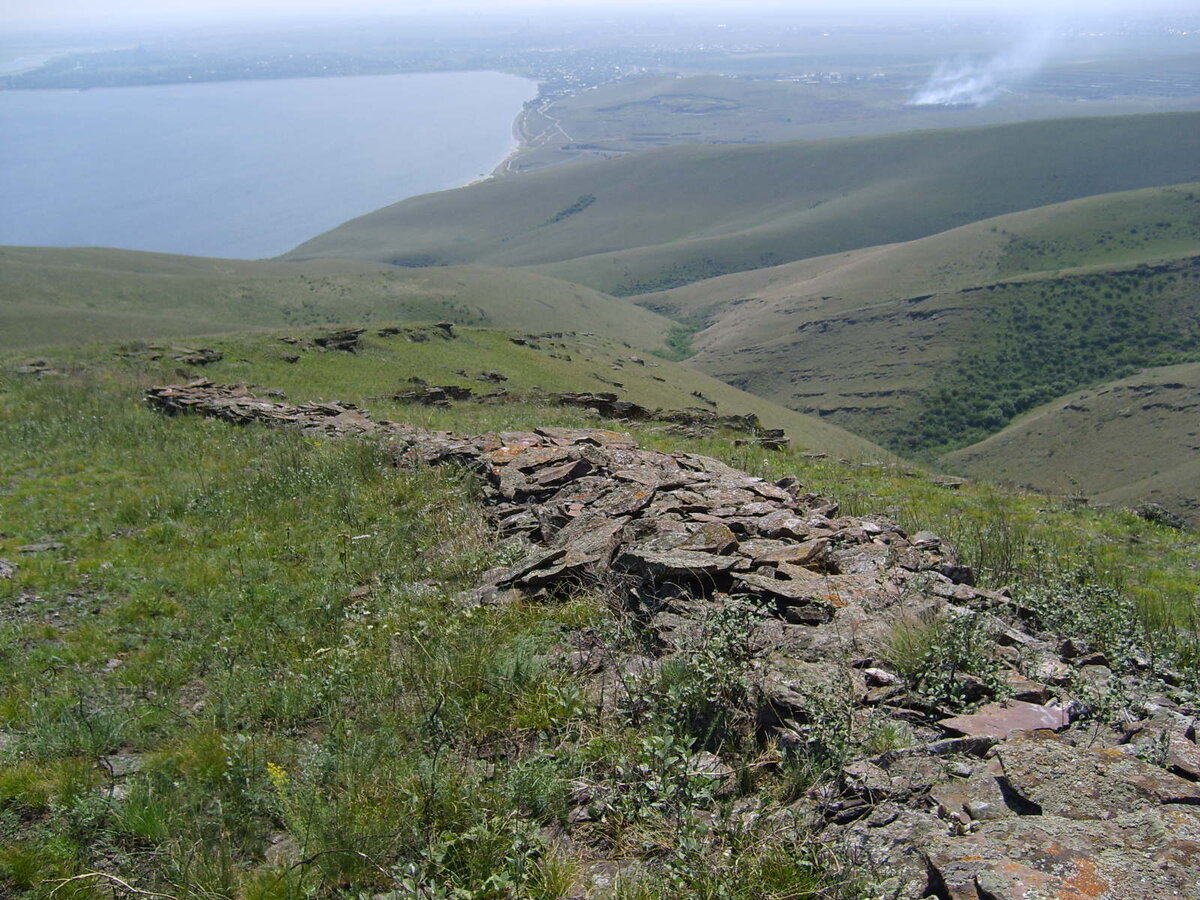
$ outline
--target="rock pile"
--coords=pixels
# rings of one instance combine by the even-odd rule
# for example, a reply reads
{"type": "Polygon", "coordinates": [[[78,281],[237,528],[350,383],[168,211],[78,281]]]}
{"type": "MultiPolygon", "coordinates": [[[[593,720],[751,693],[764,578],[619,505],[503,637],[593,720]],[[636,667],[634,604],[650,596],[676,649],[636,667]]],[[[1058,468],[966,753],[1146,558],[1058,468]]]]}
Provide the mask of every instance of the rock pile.
{"type": "Polygon", "coordinates": [[[744,609],[745,683],[764,742],[803,755],[821,740],[823,698],[836,697],[844,725],[859,739],[882,728],[909,736],[890,750],[848,762],[837,782],[811,791],[791,810],[885,882],[886,897],[964,900],[1200,898],[1200,748],[1190,695],[1150,675],[1118,675],[1091,647],[1039,631],[1036,618],[1005,593],[980,589],[950,544],[927,532],[908,533],[886,518],[842,516],[836,503],[804,491],[792,478],[770,483],[703,456],[642,450],[626,435],[609,431],[550,428],[469,436],[377,422],[349,405],[286,406],[259,401],[243,389],[199,383],[150,390],[147,401],[168,412],[194,411],[232,421],[283,424],[331,434],[378,433],[388,441],[397,464],[461,464],[480,474],[486,503],[500,533],[526,544],[529,552],[513,566],[493,571],[463,602],[501,603],[520,595],[550,598],[580,586],[603,584],[623,597],[660,643],[656,658],[597,658],[584,643],[571,657],[575,669],[611,686],[631,670],[651,671],[672,653],[693,651],[721,610],[744,609]],[[943,672],[959,705],[921,693],[886,665],[898,630],[936,621],[969,622],[987,639],[991,678],[964,670],[943,672]],[[1102,726],[1068,688],[1082,679],[1109,686],[1125,702],[1124,728],[1102,726]]]}
{"type": "Polygon", "coordinates": [[[646,420],[653,417],[653,411],[637,404],[619,399],[617,394],[606,392],[597,393],[587,392],[562,392],[553,395],[553,399],[562,405],[594,410],[604,418],[634,420],[646,420]]]}
{"type": "Polygon", "coordinates": [[[696,437],[707,437],[722,429],[753,435],[752,439],[740,442],[760,446],[766,449],[781,450],[786,448],[788,441],[782,429],[763,429],[755,414],[723,415],[699,408],[679,409],[651,409],[632,402],[619,399],[617,394],[609,392],[559,392],[551,398],[563,405],[593,410],[604,418],[629,421],[656,421],[674,424],[676,432],[696,437]]]}

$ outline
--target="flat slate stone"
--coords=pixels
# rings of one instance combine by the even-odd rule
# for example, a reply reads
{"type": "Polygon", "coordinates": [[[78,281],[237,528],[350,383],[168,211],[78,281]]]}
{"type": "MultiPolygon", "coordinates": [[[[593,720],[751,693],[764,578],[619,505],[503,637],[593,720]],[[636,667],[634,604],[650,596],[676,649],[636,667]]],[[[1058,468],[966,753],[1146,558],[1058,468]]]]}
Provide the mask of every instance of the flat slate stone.
{"type": "Polygon", "coordinates": [[[62,549],[66,546],[63,543],[51,540],[44,540],[18,547],[18,552],[29,554],[33,554],[62,549]]]}
{"type": "Polygon", "coordinates": [[[726,572],[733,566],[735,558],[696,551],[678,550],[655,552],[633,548],[622,552],[615,562],[616,567],[625,571],[640,572],[653,578],[710,576],[726,572]]]}
{"type": "Polygon", "coordinates": [[[736,536],[726,525],[718,523],[704,523],[691,534],[686,541],[679,545],[679,550],[696,551],[724,555],[735,549],[738,543],[736,536]]]}
{"type": "Polygon", "coordinates": [[[564,546],[548,550],[537,550],[511,568],[497,585],[501,587],[508,587],[517,583],[521,578],[534,571],[552,566],[567,555],[568,551],[564,546]]]}
{"type": "Polygon", "coordinates": [[[821,586],[817,578],[811,581],[781,580],[762,575],[746,573],[738,575],[736,589],[739,585],[750,593],[766,594],[791,604],[827,603],[829,599],[827,593],[821,586]]]}
{"type": "Polygon", "coordinates": [[[988,704],[974,713],[941,720],[938,724],[950,731],[973,737],[994,737],[1003,740],[1015,732],[1042,729],[1059,731],[1070,725],[1070,718],[1065,708],[1036,704],[1023,701],[1013,700],[988,704]]]}
{"type": "Polygon", "coordinates": [[[795,544],[788,544],[753,554],[755,564],[760,565],[774,563],[787,563],[798,566],[811,566],[819,564],[827,558],[829,553],[829,542],[824,539],[818,539],[795,544]]]}
{"type": "Polygon", "coordinates": [[[593,470],[593,465],[584,459],[578,459],[538,470],[531,479],[541,486],[559,486],[587,475],[593,470]]]}

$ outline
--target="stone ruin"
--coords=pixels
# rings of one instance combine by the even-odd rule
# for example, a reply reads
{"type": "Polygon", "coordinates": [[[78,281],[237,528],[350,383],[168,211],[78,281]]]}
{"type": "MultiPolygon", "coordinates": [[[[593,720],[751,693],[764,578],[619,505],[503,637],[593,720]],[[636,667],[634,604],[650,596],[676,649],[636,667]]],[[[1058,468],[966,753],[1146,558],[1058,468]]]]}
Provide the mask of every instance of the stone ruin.
{"type": "MultiPolygon", "coordinates": [[[[478,474],[489,514],[501,534],[521,541],[529,550],[517,564],[490,572],[461,602],[494,605],[522,596],[551,600],[561,592],[596,583],[620,592],[658,640],[653,657],[612,658],[581,637],[567,664],[611,692],[634,670],[653,671],[664,659],[695,646],[712,614],[735,606],[748,610],[745,638],[751,660],[744,678],[764,744],[803,754],[813,741],[813,695],[837,690],[856,730],[891,722],[913,736],[905,746],[850,761],[835,782],[812,789],[787,811],[880,881],[883,898],[967,900],[1116,900],[1200,898],[1200,760],[1194,699],[1172,672],[1115,673],[1106,658],[1077,639],[1041,632],[1034,615],[1007,594],[973,587],[973,574],[948,543],[927,532],[908,533],[886,518],[842,516],[836,503],[803,491],[791,478],[769,483],[704,456],[643,450],[627,435],[604,430],[549,428],[471,436],[374,421],[350,404],[281,405],[256,398],[244,388],[201,383],[149,390],[148,403],[168,413],[191,411],[239,423],[285,425],[334,436],[372,434],[386,441],[397,465],[459,464],[478,474]],[[955,676],[974,711],[958,715],[915,694],[884,662],[895,626],[938,616],[972,620],[985,630],[999,677],[993,684],[963,672],[955,676]],[[1102,725],[1069,686],[1087,681],[1119,684],[1128,701],[1121,728],[1102,725]]],[[[747,800],[745,816],[779,815],[778,810],[747,800]]],[[[703,768],[732,778],[732,772],[709,752],[703,768]]],[[[588,816],[581,805],[569,827],[586,829],[588,816]]]]}

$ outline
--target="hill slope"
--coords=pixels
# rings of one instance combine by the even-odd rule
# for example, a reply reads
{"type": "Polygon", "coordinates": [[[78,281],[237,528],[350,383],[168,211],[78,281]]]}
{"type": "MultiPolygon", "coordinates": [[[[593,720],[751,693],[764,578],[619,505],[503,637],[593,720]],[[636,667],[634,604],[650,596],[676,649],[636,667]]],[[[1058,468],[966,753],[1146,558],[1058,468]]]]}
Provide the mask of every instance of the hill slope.
{"type": "Polygon", "coordinates": [[[742,147],[679,146],[625,158],[538,172],[410,199],[353,221],[301,245],[287,259],[342,257],[413,266],[438,266],[469,262],[508,266],[539,266],[541,271],[621,295],[680,285],[709,277],[868,246],[914,239],[995,215],[1099,193],[1200,179],[1200,114],[1181,114],[1064,120],[869,138],[742,147]]]}
{"type": "Polygon", "coordinates": [[[280,362],[275,337],[223,338],[213,377],[288,388],[274,415],[304,414],[316,430],[275,429],[152,412],[144,388],[180,378],[175,360],[108,346],[55,351],[66,377],[0,370],[0,896],[44,900],[69,879],[73,900],[103,900],[110,880],[126,894],[265,899],[310,896],[612,897],[613,849],[621,851],[619,896],[726,898],[924,896],[930,880],[972,897],[975,884],[1098,887],[1114,897],[1185,896],[1199,817],[1195,745],[1182,733],[1200,681],[1195,623],[1197,537],[1136,519],[969,483],[952,492],[917,473],[662,434],[654,425],[631,426],[634,439],[676,455],[638,451],[613,433],[560,433],[545,426],[587,424],[578,412],[531,403],[404,409],[460,432],[510,431],[460,439],[391,426],[392,442],[326,438],[324,426],[352,432],[355,413],[301,402],[388,393],[402,373],[435,380],[427,359],[504,360],[511,382],[571,366],[562,346],[515,346],[501,333],[463,329],[454,341],[428,326],[345,353],[288,346],[296,362],[280,362]],[[947,827],[949,803],[973,815],[968,827],[947,827]],[[394,465],[402,455],[467,465],[394,465]],[[1030,737],[1022,726],[1072,731],[1030,737]],[[1168,709],[1146,716],[1145,697],[1168,709]]]}
{"type": "Polygon", "coordinates": [[[802,411],[819,413],[885,443],[913,451],[964,444],[997,430],[1015,415],[1070,390],[1196,351],[1200,295],[1200,192],[1194,184],[1090,198],[1000,217],[909,243],[879,247],[719,278],[636,300],[673,316],[709,324],[695,339],[697,368],[802,411]]]}
{"type": "Polygon", "coordinates": [[[533,330],[580,330],[605,334],[650,351],[661,346],[672,324],[657,315],[589,289],[533,273],[472,266],[418,271],[350,261],[334,261],[300,264],[214,259],[95,248],[40,248],[0,247],[0,349],[103,339],[149,339],[239,331],[255,327],[384,320],[439,321],[533,330]]]}
{"type": "Polygon", "coordinates": [[[1200,527],[1200,363],[1152,369],[1058,399],[1034,411],[988,439],[948,455],[945,462],[969,473],[1061,493],[1081,493],[1104,503],[1129,504],[1153,501],[1185,518],[1194,527],[1200,527]]]}
{"type": "Polygon", "coordinates": [[[122,366],[167,368],[174,378],[197,375],[225,382],[253,381],[261,387],[282,390],[291,399],[349,401],[367,406],[384,416],[433,427],[444,427],[451,421],[480,430],[503,429],[538,414],[549,424],[578,424],[581,411],[549,402],[548,395],[565,391],[608,393],[650,409],[700,410],[729,416],[755,414],[765,428],[782,428],[798,448],[855,460],[894,460],[892,454],[834,424],[781,407],[770,400],[753,396],[679,363],[637,356],[633,344],[605,337],[553,333],[534,335],[487,329],[456,327],[450,340],[435,326],[392,324],[362,334],[354,353],[322,349],[314,341],[328,329],[304,329],[213,337],[205,343],[221,356],[214,362],[177,371],[174,351],[156,344],[114,351],[105,345],[61,346],[40,351],[51,370],[68,373],[118,363],[122,366]],[[452,410],[392,400],[394,394],[410,391],[421,383],[467,387],[477,396],[501,393],[488,401],[455,403],[452,410]]]}

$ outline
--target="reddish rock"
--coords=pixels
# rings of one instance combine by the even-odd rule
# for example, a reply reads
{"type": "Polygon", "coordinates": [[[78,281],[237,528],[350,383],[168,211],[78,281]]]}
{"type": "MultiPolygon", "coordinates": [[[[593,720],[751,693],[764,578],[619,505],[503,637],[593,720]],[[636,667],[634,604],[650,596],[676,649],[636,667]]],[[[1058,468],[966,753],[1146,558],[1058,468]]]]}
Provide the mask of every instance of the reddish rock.
{"type": "Polygon", "coordinates": [[[970,736],[1006,738],[1015,732],[1040,729],[1061,730],[1070,725],[1070,718],[1066,709],[1055,706],[1047,706],[1016,700],[987,704],[974,713],[941,720],[938,724],[950,731],[970,736]]]}

